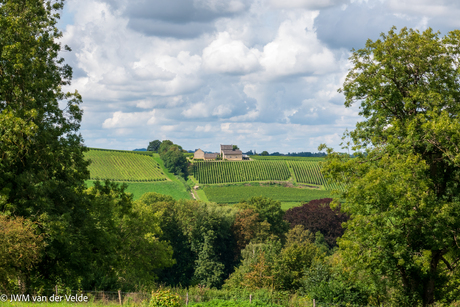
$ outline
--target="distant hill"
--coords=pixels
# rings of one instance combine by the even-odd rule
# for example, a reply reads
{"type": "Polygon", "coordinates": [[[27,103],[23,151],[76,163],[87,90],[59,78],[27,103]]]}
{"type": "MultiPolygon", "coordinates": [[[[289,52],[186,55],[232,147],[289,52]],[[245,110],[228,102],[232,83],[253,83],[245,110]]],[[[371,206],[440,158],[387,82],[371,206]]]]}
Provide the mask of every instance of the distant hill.
{"type": "Polygon", "coordinates": [[[147,151],[147,149],[145,148],[141,148],[139,149],[135,149],[132,151],[147,151]]]}

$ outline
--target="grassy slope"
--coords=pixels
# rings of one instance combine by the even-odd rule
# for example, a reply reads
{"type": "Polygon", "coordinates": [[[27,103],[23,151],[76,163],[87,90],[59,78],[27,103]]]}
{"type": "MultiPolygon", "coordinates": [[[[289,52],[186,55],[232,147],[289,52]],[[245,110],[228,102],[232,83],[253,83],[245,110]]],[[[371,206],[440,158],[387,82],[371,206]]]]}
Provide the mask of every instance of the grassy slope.
{"type": "MultiPolygon", "coordinates": [[[[235,187],[221,187],[212,185],[195,191],[195,194],[199,200],[206,201],[215,201],[219,203],[236,203],[243,198],[249,198],[253,196],[263,196],[272,198],[282,202],[282,208],[286,210],[292,207],[300,205],[310,200],[327,197],[330,197],[330,191],[310,189],[302,189],[279,187],[247,187],[243,186],[235,187]],[[210,192],[207,196],[206,191],[210,192]]],[[[191,199],[192,197],[175,175],[168,172],[158,154],[153,153],[153,158],[160,166],[166,176],[170,181],[158,182],[126,182],[128,185],[127,192],[133,193],[135,199],[139,199],[145,192],[154,192],[169,195],[176,199],[191,199]]],[[[300,160],[297,156],[290,159],[290,157],[278,157],[273,160],[300,160]]],[[[314,160],[320,160],[317,158],[301,158],[301,160],[314,160]]],[[[89,187],[93,185],[93,181],[90,180],[86,182],[89,187]]],[[[143,152],[142,154],[152,154],[143,152]]],[[[290,169],[291,174],[294,172],[290,169]]]]}
{"type": "Polygon", "coordinates": [[[213,186],[207,186],[203,189],[209,200],[219,203],[237,203],[242,199],[247,199],[254,196],[262,196],[271,198],[286,203],[283,207],[287,208],[293,206],[297,203],[298,204],[304,203],[314,199],[318,199],[332,196],[330,191],[313,189],[304,189],[284,187],[253,186],[229,186],[225,187],[213,186]]]}
{"type": "MultiPolygon", "coordinates": [[[[165,167],[163,162],[160,158],[158,154],[154,153],[153,158],[160,166],[166,176],[170,181],[156,182],[126,182],[128,185],[127,192],[132,193],[135,200],[139,199],[144,193],[149,192],[156,192],[158,193],[172,196],[175,200],[182,199],[191,199],[191,195],[186,190],[183,184],[179,181],[175,175],[170,173],[165,167]]],[[[88,187],[93,186],[93,181],[89,179],[86,183],[88,187]]]]}

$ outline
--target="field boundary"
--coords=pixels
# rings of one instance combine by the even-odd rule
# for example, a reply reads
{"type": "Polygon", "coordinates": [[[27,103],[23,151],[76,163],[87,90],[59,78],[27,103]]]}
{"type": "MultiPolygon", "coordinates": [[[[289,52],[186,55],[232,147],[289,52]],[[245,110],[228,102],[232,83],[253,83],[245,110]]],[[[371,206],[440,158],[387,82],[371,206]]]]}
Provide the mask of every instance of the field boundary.
{"type": "Polygon", "coordinates": [[[151,156],[156,152],[150,151],[136,151],[122,150],[108,149],[96,148],[88,147],[87,146],[88,150],[103,151],[118,152],[129,153],[133,153],[143,155],[151,156]]]}

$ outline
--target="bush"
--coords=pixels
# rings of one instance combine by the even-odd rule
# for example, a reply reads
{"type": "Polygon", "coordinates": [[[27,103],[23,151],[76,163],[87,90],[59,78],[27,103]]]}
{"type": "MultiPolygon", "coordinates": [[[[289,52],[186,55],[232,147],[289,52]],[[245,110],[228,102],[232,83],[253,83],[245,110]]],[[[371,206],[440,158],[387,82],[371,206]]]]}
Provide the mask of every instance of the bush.
{"type": "Polygon", "coordinates": [[[341,225],[349,219],[347,215],[340,212],[340,210],[332,210],[329,205],[333,198],[325,198],[317,200],[313,200],[299,207],[295,207],[287,210],[283,218],[283,219],[289,223],[291,228],[293,228],[297,225],[302,225],[306,229],[310,230],[311,233],[316,234],[319,230],[323,235],[325,240],[330,247],[334,247],[336,244],[336,239],[344,234],[344,230],[341,225]]]}
{"type": "Polygon", "coordinates": [[[152,296],[150,302],[149,307],[181,307],[181,299],[179,295],[177,294],[172,294],[169,289],[167,290],[159,290],[155,292],[152,293],[152,296]]]}

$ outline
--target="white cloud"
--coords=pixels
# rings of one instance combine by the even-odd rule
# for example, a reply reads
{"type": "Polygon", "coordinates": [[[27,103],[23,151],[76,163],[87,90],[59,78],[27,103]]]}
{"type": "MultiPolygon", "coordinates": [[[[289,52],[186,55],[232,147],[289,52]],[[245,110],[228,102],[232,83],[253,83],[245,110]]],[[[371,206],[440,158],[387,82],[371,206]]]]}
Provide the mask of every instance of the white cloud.
{"type": "Polygon", "coordinates": [[[183,111],[182,113],[185,117],[190,118],[200,118],[207,117],[209,116],[209,112],[208,108],[206,104],[202,102],[201,102],[193,105],[189,108],[183,111]]]}
{"type": "Polygon", "coordinates": [[[256,70],[260,67],[258,59],[261,53],[256,49],[246,47],[242,41],[238,40],[233,40],[228,32],[223,32],[218,34],[216,39],[208,46],[203,51],[203,68],[211,72],[223,73],[242,74],[250,73],[256,70]]]}
{"type": "Polygon", "coordinates": [[[349,66],[349,49],[363,47],[367,38],[376,39],[381,32],[387,32],[392,25],[440,29],[444,32],[459,25],[460,1],[400,0],[287,0],[135,0],[67,0],[66,4],[73,17],[67,17],[62,43],[71,46],[74,52],[62,54],[75,71],[75,78],[69,90],[77,89],[83,96],[84,117],[82,124],[82,133],[88,146],[127,149],[146,147],[149,141],[156,139],[170,139],[188,149],[200,148],[216,152],[220,143],[236,143],[245,151],[252,149],[284,152],[303,151],[316,151],[318,144],[325,142],[338,149],[339,137],[346,128],[352,129],[359,118],[357,105],[347,109],[343,105],[344,97],[336,91],[342,85],[349,66]]]}
{"type": "Polygon", "coordinates": [[[155,109],[150,112],[140,112],[124,113],[120,111],[115,112],[112,117],[107,119],[103,122],[102,127],[106,129],[114,128],[135,127],[140,127],[144,125],[151,125],[155,123],[155,109]]]}
{"type": "Polygon", "coordinates": [[[344,0],[287,0],[289,1],[283,0],[270,0],[270,4],[276,8],[297,8],[316,9],[325,8],[339,5],[344,4],[348,1],[344,0]]]}
{"type": "Polygon", "coordinates": [[[282,22],[278,30],[277,37],[271,42],[264,46],[260,62],[270,76],[282,76],[300,74],[323,74],[334,70],[335,59],[333,53],[324,46],[321,43],[317,38],[313,28],[314,19],[318,16],[318,12],[311,12],[307,11],[300,13],[291,13],[290,18],[282,22]]]}

